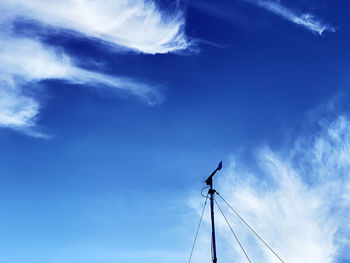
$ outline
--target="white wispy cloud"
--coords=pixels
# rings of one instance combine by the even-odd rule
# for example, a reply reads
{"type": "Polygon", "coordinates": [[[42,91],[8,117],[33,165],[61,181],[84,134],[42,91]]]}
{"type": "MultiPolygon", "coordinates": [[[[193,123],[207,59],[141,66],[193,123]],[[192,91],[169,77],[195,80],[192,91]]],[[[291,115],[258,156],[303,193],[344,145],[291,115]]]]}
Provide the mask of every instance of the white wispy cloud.
{"type": "Polygon", "coordinates": [[[312,13],[307,13],[299,14],[295,11],[282,5],[280,1],[262,0],[244,0],[257,5],[291,22],[301,26],[313,32],[317,33],[321,35],[326,31],[335,32],[335,27],[332,26],[315,17],[312,13]]]}
{"type": "Polygon", "coordinates": [[[40,107],[40,101],[33,96],[28,96],[28,86],[25,91],[24,88],[29,83],[33,90],[43,92],[38,84],[41,80],[50,79],[59,79],[71,84],[78,84],[95,89],[108,88],[109,91],[123,91],[140,97],[148,103],[152,105],[161,102],[162,98],[156,87],[127,78],[111,76],[87,70],[77,67],[73,60],[60,51],[56,49],[46,46],[40,42],[33,39],[24,38],[7,34],[0,34],[0,63],[1,67],[0,76],[0,126],[7,127],[23,131],[33,136],[41,137],[45,136],[38,132],[34,132],[35,123],[40,107]]]}
{"type": "Polygon", "coordinates": [[[0,75],[0,126],[5,127],[21,130],[34,136],[39,137],[43,137],[43,135],[39,133],[32,130],[33,126],[35,126],[35,118],[39,112],[40,107],[38,102],[34,99],[30,97],[23,94],[20,88],[15,82],[12,76],[6,75],[0,75]]]}
{"type": "MultiPolygon", "coordinates": [[[[325,263],[338,262],[340,256],[344,258],[349,258],[348,250],[350,225],[348,221],[350,214],[350,197],[348,193],[350,188],[350,120],[344,116],[340,116],[333,121],[324,125],[315,136],[304,136],[297,139],[294,145],[278,151],[265,147],[258,149],[256,154],[258,166],[254,169],[241,163],[238,157],[232,158],[230,166],[222,178],[217,178],[218,184],[217,189],[220,193],[255,229],[277,252],[286,262],[305,263],[318,262],[325,263]]],[[[279,262],[272,254],[261,245],[247,229],[229,210],[225,209],[226,214],[230,215],[230,220],[238,236],[247,250],[253,262],[279,262]]],[[[224,238],[218,244],[221,257],[245,260],[239,248],[235,242],[225,222],[217,211],[217,223],[219,235],[224,238]]],[[[222,208],[226,207],[217,196],[218,201],[222,208]]]]}
{"type": "Polygon", "coordinates": [[[88,70],[78,67],[74,60],[65,54],[60,48],[48,46],[33,36],[22,37],[13,33],[14,21],[31,20],[46,26],[67,30],[90,37],[109,42],[127,49],[149,54],[175,52],[189,48],[191,44],[187,39],[184,32],[184,20],[183,13],[176,7],[171,14],[161,11],[153,1],[137,0],[106,1],[90,0],[65,0],[53,2],[42,0],[25,1],[19,0],[0,0],[0,23],[1,27],[0,42],[0,95],[0,126],[19,130],[36,137],[46,137],[41,133],[36,131],[36,123],[41,107],[41,103],[34,94],[44,91],[39,85],[42,80],[53,79],[64,80],[65,83],[82,85],[95,89],[103,89],[109,92],[125,92],[139,97],[151,105],[159,103],[163,100],[158,87],[129,77],[114,76],[88,70]]]}
{"type": "Polygon", "coordinates": [[[77,32],[137,51],[152,54],[173,52],[186,49],[192,44],[187,39],[184,30],[184,26],[185,22],[183,12],[176,8],[171,14],[160,10],[153,1],[137,0],[106,0],[102,1],[98,0],[64,0],[58,1],[34,0],[30,1],[16,0],[0,0],[0,5],[4,15],[7,19],[20,18],[29,18],[50,26],[73,30],[77,32]]]}
{"type": "Polygon", "coordinates": [[[38,41],[31,39],[11,36],[7,35],[0,40],[0,64],[3,65],[2,73],[19,77],[27,82],[32,81],[39,81],[45,79],[61,79],[73,84],[82,84],[94,87],[107,87],[115,89],[124,90],[136,95],[143,97],[148,104],[155,104],[160,102],[162,98],[158,92],[156,87],[129,78],[112,76],[80,68],[76,66],[75,62],[61,51],[45,45],[38,41]]]}

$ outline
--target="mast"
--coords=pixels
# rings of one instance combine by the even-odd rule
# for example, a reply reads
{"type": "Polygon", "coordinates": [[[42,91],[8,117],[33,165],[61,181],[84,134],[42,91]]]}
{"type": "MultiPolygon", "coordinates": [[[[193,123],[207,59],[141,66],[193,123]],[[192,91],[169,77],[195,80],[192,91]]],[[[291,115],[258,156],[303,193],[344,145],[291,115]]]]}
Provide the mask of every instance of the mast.
{"type": "Polygon", "coordinates": [[[213,263],[217,263],[216,246],[215,229],[214,210],[214,195],[216,191],[213,188],[213,177],[217,171],[221,170],[222,166],[222,161],[221,161],[215,171],[207,178],[206,183],[209,187],[209,189],[208,193],[210,196],[210,202],[211,214],[211,218],[212,238],[212,243],[213,259],[213,263]]]}

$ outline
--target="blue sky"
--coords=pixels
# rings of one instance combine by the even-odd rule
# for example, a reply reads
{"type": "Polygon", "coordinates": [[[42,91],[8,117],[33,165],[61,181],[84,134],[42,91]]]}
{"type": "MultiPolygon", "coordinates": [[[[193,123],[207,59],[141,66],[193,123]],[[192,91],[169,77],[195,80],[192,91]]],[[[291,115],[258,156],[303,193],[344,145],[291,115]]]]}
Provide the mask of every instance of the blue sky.
{"type": "MultiPolygon", "coordinates": [[[[224,167],[217,178],[217,189],[244,215],[281,255],[288,262],[350,262],[349,246],[350,170],[349,61],[350,31],[349,4],[344,1],[316,0],[221,0],[148,1],[140,0],[65,0],[49,3],[43,0],[0,0],[0,255],[0,263],[38,263],[187,262],[203,200],[199,193],[204,180],[222,159],[224,167]]],[[[224,221],[218,217],[218,261],[244,260],[225,228],[224,221]]],[[[254,240],[233,217],[231,222],[255,261],[277,262],[254,240]]],[[[210,261],[209,220],[207,215],[193,262],[210,261]]]]}

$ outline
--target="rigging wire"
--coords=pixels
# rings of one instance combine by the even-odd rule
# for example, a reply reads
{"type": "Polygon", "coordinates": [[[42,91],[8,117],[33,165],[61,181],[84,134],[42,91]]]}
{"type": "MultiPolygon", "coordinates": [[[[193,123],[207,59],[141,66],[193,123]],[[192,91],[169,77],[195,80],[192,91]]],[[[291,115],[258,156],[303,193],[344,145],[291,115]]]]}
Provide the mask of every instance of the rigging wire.
{"type": "Polygon", "coordinates": [[[285,263],[277,253],[261,238],[254,230],[238,213],[235,209],[233,209],[231,205],[218,193],[217,194],[226,204],[239,218],[254,234],[255,236],[259,238],[262,243],[276,256],[282,263],[285,263]]]}
{"type": "Polygon", "coordinates": [[[195,237],[191,251],[190,256],[188,262],[189,263],[191,262],[192,257],[195,246],[199,231],[202,221],[204,213],[208,198],[208,194],[204,197],[206,198],[205,200],[201,214],[200,220],[198,225],[195,237]]]}
{"type": "Polygon", "coordinates": [[[243,252],[249,263],[251,263],[251,261],[245,250],[242,245],[232,228],[226,217],[223,212],[221,208],[215,199],[214,200],[221,213],[230,229],[233,235],[240,247],[243,252]]]}
{"type": "Polygon", "coordinates": [[[208,197],[208,193],[205,197],[205,195],[203,195],[203,191],[204,189],[208,189],[210,187],[208,186],[204,187],[203,187],[201,191],[201,196],[207,198],[208,197]]]}

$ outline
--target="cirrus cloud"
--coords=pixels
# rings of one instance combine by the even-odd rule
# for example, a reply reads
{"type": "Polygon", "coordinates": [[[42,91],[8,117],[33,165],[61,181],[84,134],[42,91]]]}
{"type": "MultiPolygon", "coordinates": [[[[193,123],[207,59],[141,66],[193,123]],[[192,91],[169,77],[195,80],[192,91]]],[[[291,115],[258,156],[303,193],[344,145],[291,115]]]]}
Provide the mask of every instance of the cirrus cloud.
{"type": "Polygon", "coordinates": [[[131,78],[120,77],[112,76],[80,68],[75,64],[73,60],[62,52],[54,48],[46,46],[37,40],[15,36],[7,34],[8,35],[1,35],[0,46],[0,63],[2,66],[0,77],[0,126],[20,130],[30,135],[37,137],[45,137],[41,132],[34,132],[36,120],[39,113],[40,105],[40,101],[33,96],[28,95],[29,91],[44,92],[38,83],[42,80],[55,79],[64,81],[69,84],[77,84],[96,89],[107,89],[110,91],[123,91],[139,97],[151,105],[162,102],[162,96],[159,92],[156,86],[137,81],[131,78]]]}
{"type": "Polygon", "coordinates": [[[118,53],[117,45],[129,50],[150,54],[176,52],[189,48],[192,44],[187,39],[184,32],[184,19],[182,11],[176,7],[171,13],[160,9],[154,2],[142,0],[123,1],[71,0],[49,2],[42,0],[27,1],[15,0],[0,0],[0,24],[2,28],[0,35],[0,94],[0,126],[15,129],[37,137],[46,137],[35,129],[37,118],[41,108],[41,104],[34,94],[43,91],[39,84],[43,80],[53,79],[62,80],[66,83],[83,85],[95,89],[102,89],[114,92],[125,92],[143,99],[147,104],[152,105],[160,103],[163,99],[159,91],[159,85],[149,84],[132,77],[116,76],[89,70],[76,66],[85,58],[73,59],[64,53],[61,47],[49,46],[40,41],[38,37],[31,35],[25,37],[13,31],[15,21],[31,20],[41,24],[45,27],[51,27],[75,32],[81,36],[91,37],[114,44],[118,53]]]}
{"type": "Polygon", "coordinates": [[[95,0],[64,0],[52,2],[43,0],[24,1],[20,0],[0,0],[0,4],[4,14],[8,19],[21,18],[31,19],[50,26],[76,31],[85,35],[107,41],[126,48],[137,51],[150,54],[174,52],[186,49],[191,45],[186,36],[184,30],[185,21],[182,11],[177,9],[171,13],[165,11],[161,11],[154,2],[142,0],[118,0],[120,1],[108,0],[103,1],[95,0]]]}
{"type": "Polygon", "coordinates": [[[331,32],[335,32],[335,27],[332,26],[315,17],[313,14],[309,13],[298,14],[298,13],[282,5],[280,1],[262,0],[244,0],[257,5],[293,23],[301,26],[312,32],[317,33],[321,35],[326,31],[331,32]]]}

